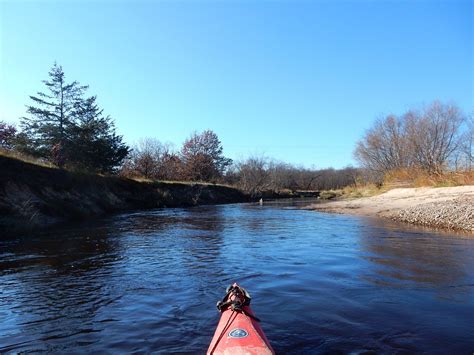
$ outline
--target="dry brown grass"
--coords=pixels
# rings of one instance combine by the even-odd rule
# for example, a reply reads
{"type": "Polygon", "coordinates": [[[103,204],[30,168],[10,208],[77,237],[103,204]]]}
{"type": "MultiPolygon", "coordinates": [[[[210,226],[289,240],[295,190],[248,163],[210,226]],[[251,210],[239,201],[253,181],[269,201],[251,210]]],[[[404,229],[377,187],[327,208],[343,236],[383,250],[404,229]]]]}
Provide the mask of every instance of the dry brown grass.
{"type": "Polygon", "coordinates": [[[446,172],[442,174],[430,174],[425,171],[418,169],[400,169],[386,173],[384,179],[382,187],[374,184],[360,184],[347,186],[342,189],[325,191],[321,192],[321,199],[328,199],[338,198],[349,199],[374,196],[388,191],[395,188],[437,187],[450,187],[457,186],[474,185],[474,171],[458,171],[446,172]]]}
{"type": "Polygon", "coordinates": [[[356,185],[347,186],[341,189],[334,189],[321,192],[320,197],[322,199],[335,199],[339,198],[346,199],[353,199],[357,198],[374,196],[382,193],[389,190],[383,187],[379,187],[374,184],[358,184],[356,185]]]}
{"type": "MultiPolygon", "coordinates": [[[[21,161],[43,167],[58,169],[56,166],[46,160],[33,157],[16,151],[0,148],[0,156],[16,159],[21,161]]],[[[208,185],[213,185],[226,187],[231,188],[235,188],[235,186],[219,183],[214,183],[199,181],[188,181],[166,180],[157,180],[141,177],[137,177],[121,176],[121,177],[136,181],[142,183],[160,183],[173,184],[192,185],[196,184],[210,186],[208,185]]],[[[104,176],[103,174],[93,173],[76,169],[75,168],[65,167],[64,170],[68,170],[69,172],[83,174],[90,174],[100,176],[104,176]]]]}
{"type": "Polygon", "coordinates": [[[447,172],[440,174],[430,174],[423,170],[419,169],[400,169],[398,170],[392,171],[386,174],[384,178],[384,186],[388,188],[405,187],[448,187],[453,186],[474,185],[474,171],[457,171],[447,172]]]}
{"type": "Polygon", "coordinates": [[[387,191],[388,190],[384,187],[380,187],[374,184],[368,183],[370,184],[359,185],[355,185],[347,186],[344,188],[342,190],[344,196],[350,198],[368,197],[377,195],[387,191]]]}
{"type": "Polygon", "coordinates": [[[352,199],[375,196],[396,188],[436,187],[450,187],[457,186],[474,185],[474,171],[458,171],[448,172],[441,174],[429,174],[425,171],[416,169],[402,169],[386,173],[382,186],[378,186],[374,184],[360,184],[348,186],[341,189],[325,191],[321,192],[321,199],[332,199],[336,198],[345,199],[352,199]]]}
{"type": "Polygon", "coordinates": [[[16,151],[8,150],[1,148],[0,149],[0,156],[2,156],[20,160],[29,163],[44,167],[53,168],[57,168],[57,167],[50,163],[44,160],[27,155],[16,151]]]}
{"type": "Polygon", "coordinates": [[[125,177],[127,178],[138,182],[147,183],[160,183],[173,184],[190,185],[194,185],[196,184],[210,186],[221,186],[231,188],[236,188],[236,187],[228,184],[216,183],[207,182],[201,181],[190,181],[168,180],[158,180],[142,177],[125,177]]]}

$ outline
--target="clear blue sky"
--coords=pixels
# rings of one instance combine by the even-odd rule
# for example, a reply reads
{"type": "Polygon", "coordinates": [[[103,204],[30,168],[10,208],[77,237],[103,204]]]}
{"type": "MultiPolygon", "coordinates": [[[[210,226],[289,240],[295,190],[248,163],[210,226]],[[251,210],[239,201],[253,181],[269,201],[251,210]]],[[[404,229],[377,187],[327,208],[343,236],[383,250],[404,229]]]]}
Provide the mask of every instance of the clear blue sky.
{"type": "Polygon", "coordinates": [[[392,113],[400,113],[410,107],[428,103],[434,99],[456,102],[467,113],[474,108],[473,89],[473,1],[204,1],[42,1],[0,0],[0,74],[0,120],[15,122],[24,114],[28,96],[44,88],[41,83],[55,60],[62,65],[68,79],[90,85],[90,94],[96,94],[106,112],[115,118],[119,132],[129,144],[141,137],[153,137],[180,145],[191,132],[210,128],[218,134],[223,143],[225,154],[235,159],[253,153],[260,153],[293,163],[320,167],[354,165],[352,157],[353,145],[378,115],[392,113]]]}

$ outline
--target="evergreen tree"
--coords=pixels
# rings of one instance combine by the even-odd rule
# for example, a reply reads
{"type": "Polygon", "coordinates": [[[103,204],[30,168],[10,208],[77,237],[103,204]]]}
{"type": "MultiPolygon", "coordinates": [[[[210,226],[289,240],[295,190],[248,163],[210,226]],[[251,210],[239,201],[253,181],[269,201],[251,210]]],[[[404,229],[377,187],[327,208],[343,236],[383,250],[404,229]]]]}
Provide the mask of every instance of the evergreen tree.
{"type": "Polygon", "coordinates": [[[81,85],[76,81],[66,83],[63,69],[55,63],[49,73],[49,80],[43,81],[47,88],[47,92],[38,92],[36,96],[29,96],[34,101],[32,105],[27,106],[28,117],[22,117],[21,122],[22,132],[18,135],[17,144],[19,150],[29,154],[50,160],[59,167],[67,166],[84,170],[105,173],[113,172],[117,166],[121,164],[130,151],[128,146],[122,142],[122,137],[116,134],[114,123],[110,116],[103,116],[103,110],[97,105],[95,96],[84,98],[84,94],[88,86],[81,85]]]}
{"type": "Polygon", "coordinates": [[[113,120],[108,116],[103,117],[103,110],[99,108],[96,102],[96,95],[86,99],[77,101],[75,105],[75,113],[76,117],[75,124],[70,126],[67,131],[69,137],[71,137],[67,152],[71,164],[78,168],[85,170],[103,173],[111,173],[119,166],[130,152],[129,147],[122,142],[122,137],[116,134],[113,120]]]}
{"type": "Polygon", "coordinates": [[[30,154],[49,159],[59,166],[65,165],[66,157],[66,148],[69,142],[68,130],[74,122],[76,116],[75,109],[77,102],[81,100],[84,92],[87,88],[74,81],[70,83],[66,83],[63,68],[55,63],[49,73],[49,80],[43,81],[47,88],[47,92],[38,92],[36,96],[30,96],[34,104],[26,106],[30,117],[23,117],[21,120],[21,127],[26,138],[24,146],[19,148],[30,154]]]}

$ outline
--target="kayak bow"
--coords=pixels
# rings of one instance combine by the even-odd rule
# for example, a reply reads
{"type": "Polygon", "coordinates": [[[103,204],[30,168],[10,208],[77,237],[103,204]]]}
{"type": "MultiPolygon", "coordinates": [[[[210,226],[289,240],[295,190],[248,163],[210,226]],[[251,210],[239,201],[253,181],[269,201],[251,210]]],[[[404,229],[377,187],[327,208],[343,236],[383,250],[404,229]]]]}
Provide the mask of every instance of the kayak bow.
{"type": "Polygon", "coordinates": [[[247,291],[235,283],[229,286],[223,300],[217,303],[217,308],[222,314],[207,353],[208,355],[239,354],[266,355],[275,354],[259,323],[259,319],[255,315],[250,307],[250,303],[251,297],[247,291]]]}

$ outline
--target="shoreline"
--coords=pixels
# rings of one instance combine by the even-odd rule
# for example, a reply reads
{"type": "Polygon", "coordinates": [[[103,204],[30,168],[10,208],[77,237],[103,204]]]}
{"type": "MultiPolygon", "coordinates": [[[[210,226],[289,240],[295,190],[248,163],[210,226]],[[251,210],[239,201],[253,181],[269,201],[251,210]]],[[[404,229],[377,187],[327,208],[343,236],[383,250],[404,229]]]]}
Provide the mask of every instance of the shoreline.
{"type": "Polygon", "coordinates": [[[376,196],[353,199],[329,201],[307,206],[305,209],[323,212],[387,218],[395,221],[433,228],[468,232],[474,234],[474,185],[446,187],[397,188],[376,196]]]}
{"type": "MultiPolygon", "coordinates": [[[[236,187],[226,185],[200,182],[160,181],[141,181],[115,176],[107,176],[69,171],[40,165],[5,156],[0,156],[0,231],[7,232],[40,229],[69,222],[85,220],[109,214],[158,208],[189,207],[200,205],[236,203],[257,201],[259,197],[253,197],[236,187]]],[[[297,191],[293,192],[283,191],[264,191],[261,197],[275,199],[300,197],[308,195],[318,196],[320,192],[297,191]]]]}
{"type": "Polygon", "coordinates": [[[184,207],[209,204],[219,204],[245,202],[251,199],[241,191],[235,188],[217,184],[155,181],[151,182],[143,182],[117,177],[78,173],[36,165],[12,158],[0,156],[0,232],[39,229],[72,221],[84,220],[108,214],[147,209],[173,207],[184,207]]]}

